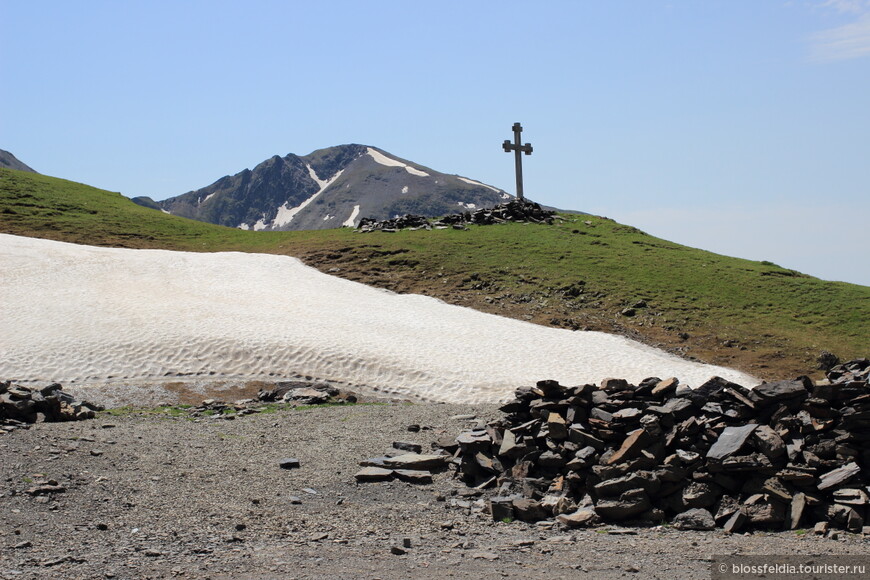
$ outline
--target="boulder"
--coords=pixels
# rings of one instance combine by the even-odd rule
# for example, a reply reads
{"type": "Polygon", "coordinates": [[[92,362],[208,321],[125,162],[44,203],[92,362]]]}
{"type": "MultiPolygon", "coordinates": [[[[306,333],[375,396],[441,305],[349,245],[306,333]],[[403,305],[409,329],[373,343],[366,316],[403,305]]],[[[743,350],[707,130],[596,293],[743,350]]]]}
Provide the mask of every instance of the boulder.
{"type": "Polygon", "coordinates": [[[694,508],[676,515],[673,520],[673,527],[679,530],[698,530],[705,531],[715,529],[716,524],[712,515],[708,510],[700,508],[694,508]]]}

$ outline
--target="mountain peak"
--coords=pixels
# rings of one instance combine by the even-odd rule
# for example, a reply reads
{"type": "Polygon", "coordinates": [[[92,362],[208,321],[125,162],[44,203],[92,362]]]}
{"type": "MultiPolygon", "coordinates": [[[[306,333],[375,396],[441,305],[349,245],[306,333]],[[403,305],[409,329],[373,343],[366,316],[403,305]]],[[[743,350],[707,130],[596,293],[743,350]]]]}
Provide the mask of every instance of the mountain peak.
{"type": "Polygon", "coordinates": [[[495,205],[513,197],[500,189],[468,178],[442,173],[370,145],[346,144],[316,150],[302,157],[292,153],[282,157],[275,155],[255,167],[220,179],[206,187],[155,203],[164,211],[185,217],[242,229],[275,230],[325,229],[356,225],[363,216],[381,220],[408,213],[414,213],[433,217],[480,207],[495,205]]]}

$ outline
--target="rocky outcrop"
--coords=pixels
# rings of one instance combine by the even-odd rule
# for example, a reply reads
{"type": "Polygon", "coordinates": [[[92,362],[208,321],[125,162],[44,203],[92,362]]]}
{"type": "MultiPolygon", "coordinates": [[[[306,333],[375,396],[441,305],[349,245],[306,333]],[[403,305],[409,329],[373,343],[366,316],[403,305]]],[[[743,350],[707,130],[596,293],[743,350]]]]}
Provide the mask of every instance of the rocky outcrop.
{"type": "Polygon", "coordinates": [[[516,398],[502,407],[505,417],[482,428],[462,432],[447,449],[457,448],[454,459],[458,474],[470,487],[496,489],[489,503],[492,518],[532,521],[553,518],[567,526],[585,526],[603,522],[673,523],[675,529],[711,529],[717,525],[732,533],[745,528],[792,529],[818,524],[860,532],[870,514],[870,384],[870,361],[862,359],[831,367],[825,380],[814,383],[807,378],[769,383],[750,389],[715,377],[694,390],[680,384],[677,379],[648,378],[636,386],[620,379],[607,379],[600,384],[565,387],[554,381],[540,381],[533,387],[518,389],[516,398]]]}

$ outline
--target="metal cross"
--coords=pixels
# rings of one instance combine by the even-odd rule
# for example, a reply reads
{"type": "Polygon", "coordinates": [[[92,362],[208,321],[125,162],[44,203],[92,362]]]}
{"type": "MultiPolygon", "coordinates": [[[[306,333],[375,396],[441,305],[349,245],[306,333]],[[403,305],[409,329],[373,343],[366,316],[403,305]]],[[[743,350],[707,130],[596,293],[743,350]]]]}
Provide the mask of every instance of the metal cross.
{"type": "Polygon", "coordinates": [[[503,148],[505,152],[515,151],[515,159],[517,190],[517,196],[518,200],[524,200],[523,190],[522,171],[521,152],[530,155],[533,149],[530,143],[526,143],[525,145],[521,145],[520,137],[522,130],[521,124],[517,122],[512,127],[514,134],[514,144],[507,140],[503,141],[503,148]]]}

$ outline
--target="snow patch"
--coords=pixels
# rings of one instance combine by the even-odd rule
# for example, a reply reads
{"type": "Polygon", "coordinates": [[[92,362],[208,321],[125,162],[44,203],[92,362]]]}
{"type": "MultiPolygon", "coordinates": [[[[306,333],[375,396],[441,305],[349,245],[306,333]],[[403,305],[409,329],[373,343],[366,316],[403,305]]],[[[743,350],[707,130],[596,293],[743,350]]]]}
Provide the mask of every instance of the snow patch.
{"type": "Polygon", "coordinates": [[[263,214],[263,215],[260,220],[259,220],[254,224],[253,229],[255,231],[259,231],[264,230],[267,226],[265,219],[265,214],[263,214]]]}
{"type": "Polygon", "coordinates": [[[163,213],[171,215],[171,212],[162,208],[161,209],[161,210],[163,213]]]}
{"type": "Polygon", "coordinates": [[[350,227],[352,228],[357,226],[355,221],[358,216],[360,212],[360,205],[355,205],[351,214],[349,218],[344,222],[342,224],[343,227],[350,227]]]}
{"type": "Polygon", "coordinates": [[[273,228],[280,227],[290,223],[296,215],[310,204],[333,183],[340,177],[344,170],[340,170],[328,180],[321,180],[310,165],[306,165],[309,172],[310,177],[320,186],[318,191],[302,202],[300,205],[293,208],[289,208],[286,201],[279,207],[275,218],[272,223],[273,228]]]}
{"type": "Polygon", "coordinates": [[[238,227],[238,229],[245,230],[250,230],[250,226],[246,223],[241,223],[238,227]]]}
{"type": "Polygon", "coordinates": [[[402,194],[407,194],[409,192],[409,188],[408,186],[404,186],[402,189],[402,194]]]}
{"type": "Polygon", "coordinates": [[[0,234],[0,334],[3,338],[0,377],[15,377],[23,382],[58,381],[72,394],[90,400],[108,383],[135,400],[149,386],[177,380],[221,380],[231,377],[275,381],[289,372],[348,383],[365,390],[373,387],[400,396],[419,396],[431,401],[483,403],[510,399],[516,389],[547,377],[568,385],[596,383],[607,377],[622,377],[635,384],[649,376],[678,377],[682,384],[698,386],[715,375],[751,388],[760,381],[731,369],[691,362],[617,335],[550,328],[447,304],[429,297],[409,294],[400,295],[322,273],[290,257],[236,252],[208,253],[103,248],[0,234]]]}
{"type": "Polygon", "coordinates": [[[367,153],[378,163],[385,166],[396,167],[404,167],[410,174],[422,177],[429,177],[428,173],[422,171],[412,167],[400,161],[388,157],[374,149],[370,147],[367,149],[367,153]]]}
{"type": "Polygon", "coordinates": [[[511,197],[510,195],[506,193],[502,193],[501,195],[501,199],[510,199],[511,197]]]}
{"type": "Polygon", "coordinates": [[[460,180],[469,184],[474,185],[485,187],[499,193],[500,190],[494,187],[477,181],[462,177],[457,176],[459,180],[460,180]]]}

